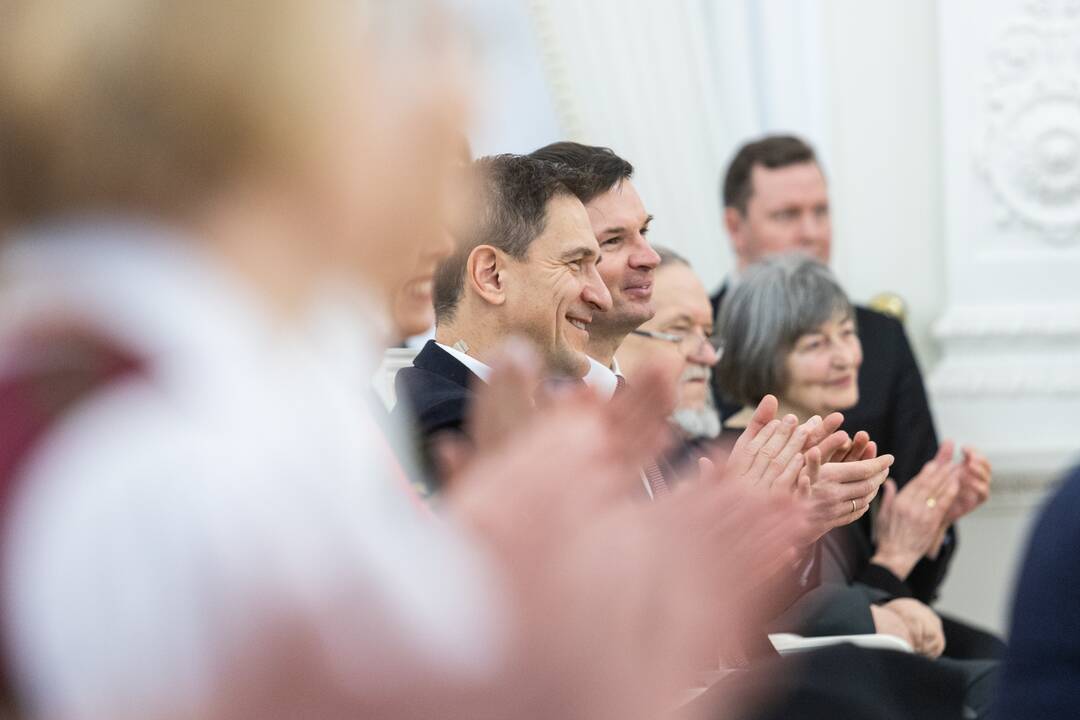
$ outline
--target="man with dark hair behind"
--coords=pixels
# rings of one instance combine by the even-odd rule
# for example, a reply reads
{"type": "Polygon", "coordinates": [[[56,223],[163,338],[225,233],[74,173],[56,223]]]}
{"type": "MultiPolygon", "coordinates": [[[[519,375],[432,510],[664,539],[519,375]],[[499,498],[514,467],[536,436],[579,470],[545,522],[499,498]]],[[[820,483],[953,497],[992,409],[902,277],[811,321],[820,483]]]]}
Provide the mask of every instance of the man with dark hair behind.
{"type": "MultiPolygon", "coordinates": [[[[832,234],[827,183],[813,148],[795,136],[765,136],[741,147],[731,162],[721,184],[725,226],[731,239],[738,273],[768,255],[801,251],[828,265],[830,259],[832,234]]],[[[850,433],[866,431],[882,451],[896,456],[891,475],[901,490],[938,451],[938,442],[920,370],[900,321],[864,307],[855,306],[856,325],[864,347],[864,358],[858,381],[859,402],[845,413],[844,428],[850,433]]],[[[902,584],[910,595],[927,604],[936,598],[956,546],[955,531],[951,525],[937,555],[923,558],[902,584]]],[[[959,507],[968,513],[987,499],[990,484],[983,481],[985,460],[974,448],[964,450],[965,477],[959,507]]],[[[946,632],[952,652],[964,654],[964,645],[975,658],[996,655],[1001,651],[1001,642],[946,618],[946,632]]],[[[725,418],[740,409],[723,393],[713,376],[715,399],[725,418]]],[[[726,282],[711,298],[717,317],[730,284],[726,282]]],[[[871,514],[858,521],[868,540],[872,537],[871,514]]],[[[955,513],[947,519],[950,523],[958,517],[955,513]]]]}
{"type": "Polygon", "coordinates": [[[632,180],[634,166],[608,148],[565,141],[550,144],[533,152],[530,156],[547,161],[561,163],[583,173],[573,189],[585,207],[604,261],[598,269],[612,297],[612,308],[596,319],[590,328],[588,349],[591,365],[586,382],[608,397],[615,392],[619,374],[614,354],[628,334],[653,317],[652,297],[653,275],[661,260],[646,238],[653,216],[647,212],[632,180]]]}

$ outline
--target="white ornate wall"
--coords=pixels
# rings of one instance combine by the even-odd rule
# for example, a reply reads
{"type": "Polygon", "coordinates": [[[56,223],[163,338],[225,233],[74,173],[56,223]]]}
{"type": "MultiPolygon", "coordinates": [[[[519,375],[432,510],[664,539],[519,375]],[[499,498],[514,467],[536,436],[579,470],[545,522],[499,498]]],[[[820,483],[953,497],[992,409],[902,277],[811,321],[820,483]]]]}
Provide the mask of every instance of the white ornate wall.
{"type": "Polygon", "coordinates": [[[852,298],[863,303],[881,292],[900,294],[908,306],[907,331],[924,371],[930,371],[938,357],[938,347],[929,330],[943,308],[944,256],[942,245],[941,136],[938,51],[938,0],[828,0],[818,3],[822,13],[825,84],[828,89],[830,153],[826,158],[834,232],[832,265],[852,298]]]}
{"type": "Polygon", "coordinates": [[[986,508],[962,524],[962,546],[976,544],[983,552],[964,552],[946,590],[946,601],[975,608],[983,621],[998,625],[1006,612],[1012,577],[1030,517],[1052,483],[1074,459],[1078,445],[1075,423],[1080,414],[1080,0],[951,0],[940,3],[940,60],[943,132],[945,311],[934,328],[944,355],[929,381],[942,433],[960,432],[987,451],[995,465],[995,497],[986,508]]]}
{"type": "Polygon", "coordinates": [[[961,549],[942,596],[945,609],[1003,629],[1014,570],[1034,508],[1079,446],[1072,428],[1080,401],[1080,0],[768,0],[675,0],[488,0],[483,22],[490,27],[490,57],[474,143],[477,153],[523,151],[565,137],[613,145],[638,165],[640,190],[656,216],[655,239],[687,253],[710,285],[728,271],[730,260],[715,204],[717,175],[736,143],[768,129],[792,129],[808,136],[823,150],[834,208],[834,266],[851,295],[861,302],[882,291],[896,291],[910,306],[907,328],[925,372],[941,435],[984,448],[995,463],[997,484],[992,502],[961,523],[961,549]]]}

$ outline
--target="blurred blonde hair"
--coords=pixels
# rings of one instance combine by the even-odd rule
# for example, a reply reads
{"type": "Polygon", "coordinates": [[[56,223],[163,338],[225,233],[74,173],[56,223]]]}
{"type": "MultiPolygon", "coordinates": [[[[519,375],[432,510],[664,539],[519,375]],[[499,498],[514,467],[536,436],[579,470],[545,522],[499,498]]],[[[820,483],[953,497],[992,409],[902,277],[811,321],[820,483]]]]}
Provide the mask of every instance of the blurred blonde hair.
{"type": "Polygon", "coordinates": [[[0,219],[6,225],[21,224],[58,214],[123,211],[182,218],[241,173],[285,170],[303,158],[305,139],[317,131],[321,113],[329,111],[332,95],[322,84],[328,73],[341,73],[360,45],[364,2],[336,0],[6,0],[0,8],[0,219]]]}

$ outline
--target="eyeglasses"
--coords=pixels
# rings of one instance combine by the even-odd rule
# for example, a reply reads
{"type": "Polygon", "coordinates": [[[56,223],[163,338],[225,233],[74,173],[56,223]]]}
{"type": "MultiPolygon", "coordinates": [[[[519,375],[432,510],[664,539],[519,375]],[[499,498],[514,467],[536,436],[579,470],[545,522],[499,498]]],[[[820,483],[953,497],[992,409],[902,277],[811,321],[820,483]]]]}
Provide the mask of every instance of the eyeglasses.
{"type": "Polygon", "coordinates": [[[718,355],[722,350],[721,339],[716,336],[708,336],[703,333],[693,332],[685,334],[636,329],[632,331],[633,334],[655,340],[671,343],[678,346],[680,352],[688,356],[701,353],[708,344],[718,355]]]}

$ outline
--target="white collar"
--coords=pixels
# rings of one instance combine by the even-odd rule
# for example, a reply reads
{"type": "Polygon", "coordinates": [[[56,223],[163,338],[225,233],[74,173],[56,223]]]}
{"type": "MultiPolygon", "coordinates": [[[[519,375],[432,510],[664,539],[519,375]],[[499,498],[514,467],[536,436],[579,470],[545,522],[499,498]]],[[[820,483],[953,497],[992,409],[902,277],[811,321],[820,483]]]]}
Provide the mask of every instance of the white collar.
{"type": "Polygon", "coordinates": [[[614,357],[610,368],[589,357],[590,368],[582,380],[603,399],[608,401],[613,396],[617,387],[617,379],[621,374],[617,361],[614,357]]]}
{"type": "Polygon", "coordinates": [[[436,345],[454,357],[464,365],[484,382],[488,382],[491,372],[491,368],[477,359],[450,346],[436,342],[436,345]]]}

